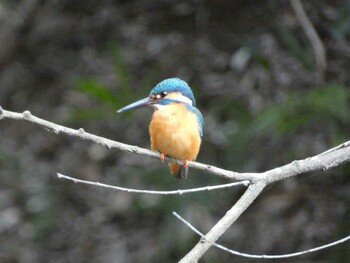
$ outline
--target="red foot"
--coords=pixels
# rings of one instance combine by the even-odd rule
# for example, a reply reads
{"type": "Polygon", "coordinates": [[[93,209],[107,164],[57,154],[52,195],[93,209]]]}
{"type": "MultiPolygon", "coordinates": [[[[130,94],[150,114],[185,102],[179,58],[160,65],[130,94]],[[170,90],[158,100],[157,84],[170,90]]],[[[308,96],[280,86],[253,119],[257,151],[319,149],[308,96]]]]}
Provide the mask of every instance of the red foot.
{"type": "Polygon", "coordinates": [[[189,165],[188,164],[188,160],[186,158],[184,161],[184,165],[183,165],[186,169],[189,165]]]}
{"type": "Polygon", "coordinates": [[[165,158],[165,154],[163,152],[162,154],[161,152],[160,157],[161,162],[164,162],[165,158]]]}

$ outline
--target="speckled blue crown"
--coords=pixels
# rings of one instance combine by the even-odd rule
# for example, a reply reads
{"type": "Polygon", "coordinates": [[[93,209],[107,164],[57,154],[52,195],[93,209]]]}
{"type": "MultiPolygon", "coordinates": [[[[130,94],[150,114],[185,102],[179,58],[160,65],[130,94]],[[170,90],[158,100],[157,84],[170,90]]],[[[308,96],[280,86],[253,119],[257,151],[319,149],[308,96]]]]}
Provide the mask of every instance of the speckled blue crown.
{"type": "Polygon", "coordinates": [[[195,106],[196,102],[192,91],[188,84],[184,81],[178,78],[171,78],[163,80],[159,83],[151,90],[150,95],[151,96],[157,94],[159,94],[164,91],[169,93],[174,92],[181,92],[183,96],[187,97],[188,98],[192,101],[192,105],[195,106]]]}

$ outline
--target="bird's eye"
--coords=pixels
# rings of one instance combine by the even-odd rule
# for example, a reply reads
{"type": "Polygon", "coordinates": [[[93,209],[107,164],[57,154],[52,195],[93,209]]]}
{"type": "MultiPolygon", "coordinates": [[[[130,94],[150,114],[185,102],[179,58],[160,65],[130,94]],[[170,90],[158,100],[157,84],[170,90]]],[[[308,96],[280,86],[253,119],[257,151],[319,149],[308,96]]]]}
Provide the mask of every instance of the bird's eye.
{"type": "Polygon", "coordinates": [[[166,91],[162,91],[160,94],[160,95],[162,98],[166,96],[168,93],[166,91]]]}

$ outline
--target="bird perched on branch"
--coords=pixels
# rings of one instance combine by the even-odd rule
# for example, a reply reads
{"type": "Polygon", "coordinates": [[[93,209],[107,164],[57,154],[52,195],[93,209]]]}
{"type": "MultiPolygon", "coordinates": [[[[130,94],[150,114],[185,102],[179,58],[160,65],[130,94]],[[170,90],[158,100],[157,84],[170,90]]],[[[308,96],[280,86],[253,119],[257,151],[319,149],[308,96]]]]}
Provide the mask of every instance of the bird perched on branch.
{"type": "Polygon", "coordinates": [[[183,80],[176,78],[170,78],[162,81],[155,86],[151,91],[148,97],[128,105],[118,110],[118,113],[133,109],[148,106],[152,106],[155,110],[149,128],[151,144],[151,149],[161,152],[161,161],[163,161],[166,155],[170,157],[184,161],[183,166],[173,163],[169,163],[171,173],[177,178],[182,179],[187,177],[188,169],[188,161],[195,160],[199,152],[203,130],[203,117],[201,113],[195,106],[196,102],[192,91],[188,84],[183,80]]]}

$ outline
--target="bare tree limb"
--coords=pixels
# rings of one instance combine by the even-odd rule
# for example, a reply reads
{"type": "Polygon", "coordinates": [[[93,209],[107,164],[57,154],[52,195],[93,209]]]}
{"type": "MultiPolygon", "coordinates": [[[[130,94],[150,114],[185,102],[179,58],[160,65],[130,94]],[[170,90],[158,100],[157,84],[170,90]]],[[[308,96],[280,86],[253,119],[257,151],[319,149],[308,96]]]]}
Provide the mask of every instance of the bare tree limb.
{"type": "Polygon", "coordinates": [[[226,213],[210,231],[203,237],[200,240],[195,246],[180,262],[181,263],[197,262],[203,255],[218,239],[237,219],[250,205],[262,191],[266,185],[263,181],[251,184],[246,191],[230,210],[226,213]]]}
{"type": "MultiPolygon", "coordinates": [[[[82,128],[78,129],[74,129],[59,125],[37,117],[31,114],[30,111],[25,111],[22,113],[13,112],[2,109],[0,105],[0,119],[7,119],[22,120],[30,122],[40,126],[53,133],[58,134],[60,133],[79,138],[85,140],[91,141],[104,146],[109,149],[116,148],[123,151],[130,152],[159,159],[160,159],[160,153],[146,149],[131,145],[130,145],[115,141],[99,136],[86,132],[82,128]]],[[[203,170],[221,177],[228,179],[240,181],[245,180],[251,181],[256,178],[255,173],[239,173],[223,169],[210,165],[200,163],[196,162],[188,162],[189,167],[192,167],[196,169],[203,170]]],[[[183,164],[183,161],[167,157],[166,156],[165,160],[169,162],[175,162],[173,163],[183,164]]]]}
{"type": "MultiPolygon", "coordinates": [[[[213,247],[214,246],[229,253],[239,256],[248,258],[267,259],[274,259],[289,258],[311,253],[325,249],[346,242],[350,240],[350,235],[333,242],[320,246],[310,249],[293,253],[288,254],[274,255],[261,255],[245,253],[233,250],[226,247],[217,243],[213,243],[213,247]]],[[[173,212],[173,215],[177,217],[180,220],[193,231],[201,237],[203,238],[205,237],[203,233],[202,233],[191,224],[178,214],[175,212],[173,212]]]]}
{"type": "Polygon", "coordinates": [[[247,186],[249,183],[249,181],[244,181],[225,184],[210,186],[201,187],[189,189],[183,189],[166,191],[146,190],[142,190],[122,187],[118,186],[114,186],[98,182],[94,182],[71,177],[64,175],[60,173],[57,173],[58,178],[72,181],[75,183],[79,183],[84,184],[101,187],[114,190],[123,191],[131,193],[149,194],[158,195],[181,195],[183,194],[199,192],[215,190],[234,187],[235,186],[243,185],[247,186]]]}
{"type": "Polygon", "coordinates": [[[350,146],[350,141],[346,141],[348,142],[345,142],[328,150],[327,150],[320,154],[324,155],[322,154],[328,154],[328,153],[336,151],[340,149],[345,148],[350,146]]]}
{"type": "Polygon", "coordinates": [[[306,13],[300,0],[290,0],[291,5],[306,35],[310,42],[313,49],[315,60],[316,65],[317,69],[323,72],[325,71],[327,67],[326,52],[323,44],[314,27],[308,17],[306,13]]]}
{"type": "Polygon", "coordinates": [[[272,183],[292,176],[310,171],[319,170],[326,170],[339,164],[350,160],[350,150],[348,147],[342,148],[341,147],[333,151],[322,153],[313,157],[298,161],[294,161],[291,163],[260,174],[261,176],[252,183],[243,195],[238,201],[225,215],[180,262],[184,263],[187,262],[197,262],[202,256],[216,241],[236,220],[249,206],[266,186],[272,183]]]}
{"type": "MultiPolygon", "coordinates": [[[[252,182],[265,180],[269,183],[275,182],[293,176],[307,172],[328,169],[341,163],[349,161],[350,157],[350,141],[348,141],[318,155],[301,160],[293,161],[292,163],[261,173],[240,173],[227,170],[210,165],[197,162],[188,162],[190,167],[210,173],[227,179],[241,181],[247,180],[252,182]]],[[[0,105],[0,119],[7,119],[22,120],[30,122],[40,126],[51,132],[58,134],[60,133],[86,140],[91,141],[104,146],[109,149],[114,148],[124,151],[134,153],[159,159],[161,155],[157,152],[131,145],[126,144],[99,136],[86,132],[82,128],[78,129],[74,129],[59,125],[37,117],[33,115],[28,111],[21,113],[13,112],[2,109],[0,105]]],[[[165,161],[183,164],[183,161],[167,157],[166,156],[165,161]]]]}

